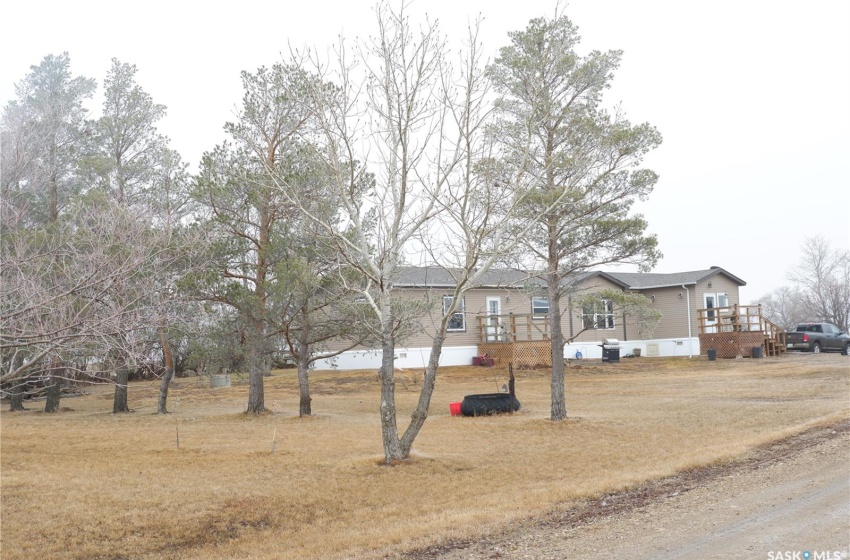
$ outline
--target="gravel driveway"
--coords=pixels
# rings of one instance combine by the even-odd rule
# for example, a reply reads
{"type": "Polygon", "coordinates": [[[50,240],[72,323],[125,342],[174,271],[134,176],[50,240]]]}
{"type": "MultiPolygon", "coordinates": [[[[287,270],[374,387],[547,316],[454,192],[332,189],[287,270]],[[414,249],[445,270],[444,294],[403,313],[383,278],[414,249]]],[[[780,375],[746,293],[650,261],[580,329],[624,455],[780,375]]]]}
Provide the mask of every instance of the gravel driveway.
{"type": "Polygon", "coordinates": [[[697,559],[834,560],[850,557],[850,420],[826,427],[819,428],[754,451],[747,457],[730,465],[699,469],[651,483],[632,491],[610,495],[530,523],[509,532],[474,542],[454,543],[417,552],[406,557],[411,560],[439,559],[521,559],[550,560],[598,558],[659,559],[697,559]]]}

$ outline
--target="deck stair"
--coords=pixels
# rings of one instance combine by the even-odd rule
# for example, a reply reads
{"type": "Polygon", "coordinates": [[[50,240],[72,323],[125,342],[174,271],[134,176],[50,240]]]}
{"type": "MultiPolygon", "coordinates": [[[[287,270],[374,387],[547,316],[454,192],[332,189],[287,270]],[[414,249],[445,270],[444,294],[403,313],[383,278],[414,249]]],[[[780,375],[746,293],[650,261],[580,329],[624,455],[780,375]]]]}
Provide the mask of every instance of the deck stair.
{"type": "Polygon", "coordinates": [[[753,355],[753,348],[761,347],[764,356],[780,356],[786,352],[786,344],[785,331],[763,316],[760,305],[736,305],[698,310],[698,323],[701,352],[705,354],[708,349],[715,349],[719,358],[734,358],[740,356],[749,357],[753,355]]]}

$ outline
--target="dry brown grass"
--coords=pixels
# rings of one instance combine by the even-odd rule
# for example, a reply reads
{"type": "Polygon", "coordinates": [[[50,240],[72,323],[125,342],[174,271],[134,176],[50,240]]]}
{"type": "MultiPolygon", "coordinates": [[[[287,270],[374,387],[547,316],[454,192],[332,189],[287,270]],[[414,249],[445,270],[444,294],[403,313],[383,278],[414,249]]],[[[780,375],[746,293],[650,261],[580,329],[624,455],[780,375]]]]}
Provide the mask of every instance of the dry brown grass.
{"type": "MultiPolygon", "coordinates": [[[[730,460],[757,445],[848,415],[850,372],[846,356],[805,356],[758,360],[625,360],[619,365],[587,365],[568,369],[568,422],[550,423],[547,372],[518,372],[517,391],[524,409],[511,416],[475,418],[450,417],[448,403],[473,392],[491,392],[507,380],[504,369],[446,368],[440,372],[431,415],[415,445],[414,459],[397,467],[383,467],[377,412],[379,389],[374,372],[318,372],[313,375],[315,417],[298,419],[296,382],[293,371],[278,372],[267,382],[266,401],[272,412],[258,417],[245,416],[246,386],[211,390],[193,380],[178,380],[171,392],[172,415],[155,415],[156,385],[138,383],[130,388],[132,414],[112,415],[110,388],[94,388],[89,396],[62,401],[70,409],[57,414],[2,412],[2,558],[22,558],[371,558],[453,538],[473,537],[512,520],[538,515],[574,500],[625,487],[691,467],[730,460]]],[[[398,385],[400,419],[410,412],[417,396],[419,372],[408,370],[398,385]]]]}

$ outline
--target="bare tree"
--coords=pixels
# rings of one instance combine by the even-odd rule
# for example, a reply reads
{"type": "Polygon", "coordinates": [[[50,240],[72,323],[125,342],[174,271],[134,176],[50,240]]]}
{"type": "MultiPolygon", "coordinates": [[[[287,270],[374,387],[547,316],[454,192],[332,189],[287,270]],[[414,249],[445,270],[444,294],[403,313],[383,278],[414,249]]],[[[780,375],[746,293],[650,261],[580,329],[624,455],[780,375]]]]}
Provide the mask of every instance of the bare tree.
{"type": "Polygon", "coordinates": [[[301,193],[282,177],[277,177],[278,187],[298,206],[301,213],[320,225],[349,267],[360,272],[364,281],[356,287],[376,318],[382,365],[379,371],[381,387],[380,415],[385,459],[387,463],[409,456],[409,445],[419,428],[412,425],[403,441],[397,428],[394,371],[395,344],[405,311],[403,303],[394,296],[393,284],[404,261],[404,251],[425,225],[439,212],[438,202],[452,173],[463,157],[457,146],[450,146],[446,135],[448,87],[445,60],[445,43],[434,23],[427,24],[417,34],[410,26],[403,6],[396,12],[383,3],[377,7],[378,36],[357,46],[353,61],[343,43],[339,47],[333,75],[316,56],[313,69],[323,81],[311,90],[309,102],[321,144],[316,153],[325,163],[323,172],[340,213],[334,222],[315,214],[301,199],[301,193]],[[332,78],[336,86],[326,85],[332,78]]]}
{"type": "Polygon", "coordinates": [[[801,249],[802,257],[799,263],[789,274],[789,278],[798,288],[797,292],[803,307],[809,315],[808,319],[832,322],[846,332],[850,323],[850,251],[837,249],[833,250],[829,241],[822,237],[818,236],[806,239],[801,249]]]}
{"type": "MultiPolygon", "coordinates": [[[[524,166],[502,167],[484,130],[488,115],[487,81],[482,66],[476,24],[470,31],[469,40],[456,68],[450,61],[445,41],[435,23],[428,23],[415,32],[403,6],[397,11],[381,3],[377,8],[378,35],[370,41],[357,45],[353,58],[342,43],[331,71],[316,56],[312,70],[322,78],[321,87],[313,90],[309,98],[319,139],[317,153],[325,161],[324,172],[339,212],[333,222],[318,215],[300,200],[298,191],[280,177],[277,184],[309,219],[318,224],[350,267],[360,272],[364,282],[356,287],[378,321],[375,337],[381,342],[380,413],[385,463],[408,458],[414,441],[427,418],[445,336],[453,317],[462,312],[463,295],[516,245],[512,227],[515,210],[522,207],[527,181],[524,166]],[[406,299],[393,289],[402,266],[412,259],[443,267],[455,279],[453,294],[431,325],[432,347],[417,405],[406,428],[400,433],[397,421],[394,367],[395,347],[410,316],[420,313],[424,303],[406,299]]],[[[556,196],[551,202],[552,210],[564,200],[556,196]]]]}
{"type": "Polygon", "coordinates": [[[771,321],[786,330],[794,330],[797,324],[812,319],[805,307],[803,294],[798,287],[783,286],[754,301],[761,306],[763,315],[771,321]]]}
{"type": "Polygon", "coordinates": [[[62,377],[83,375],[90,379],[99,379],[105,373],[102,364],[106,349],[120,349],[126,366],[145,359],[133,343],[150,322],[151,294],[155,294],[149,263],[159,258],[162,246],[152,241],[148,222],[128,210],[107,206],[101,207],[73,206],[67,213],[67,217],[52,225],[49,235],[42,230],[19,232],[3,244],[1,295],[3,310],[0,320],[0,351],[3,357],[1,381],[7,390],[45,380],[53,385],[62,377]]]}
{"type": "Polygon", "coordinates": [[[158,286],[158,329],[164,369],[160,382],[157,409],[160,414],[167,414],[167,400],[170,384],[176,373],[175,356],[171,339],[175,330],[184,336],[199,335],[198,323],[204,314],[190,292],[179,285],[185,275],[203,268],[202,258],[205,252],[206,240],[199,229],[186,224],[196,210],[191,198],[191,182],[186,167],[177,152],[166,150],[160,157],[159,165],[155,170],[146,204],[152,216],[152,226],[165,238],[168,249],[157,263],[153,263],[158,286]]]}

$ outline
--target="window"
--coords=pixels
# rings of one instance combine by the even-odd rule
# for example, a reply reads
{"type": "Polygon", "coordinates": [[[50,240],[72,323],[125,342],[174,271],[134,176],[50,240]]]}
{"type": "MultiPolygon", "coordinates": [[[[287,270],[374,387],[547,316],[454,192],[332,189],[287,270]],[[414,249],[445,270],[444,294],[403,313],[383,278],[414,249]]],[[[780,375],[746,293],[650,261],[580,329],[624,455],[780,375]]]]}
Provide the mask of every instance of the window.
{"type": "Polygon", "coordinates": [[[532,297],[531,302],[533,319],[543,319],[549,312],[549,302],[547,297],[532,297]]]}
{"type": "Polygon", "coordinates": [[[615,328],[613,304],[612,301],[603,299],[595,305],[582,307],[582,325],[583,329],[604,329],[609,330],[615,328]]]}
{"type": "MultiPolygon", "coordinates": [[[[451,332],[454,331],[466,331],[465,326],[464,303],[462,299],[449,320],[447,331],[451,332]]],[[[443,313],[445,314],[449,309],[453,301],[453,296],[443,296],[442,303],[443,301],[443,313]]]]}

